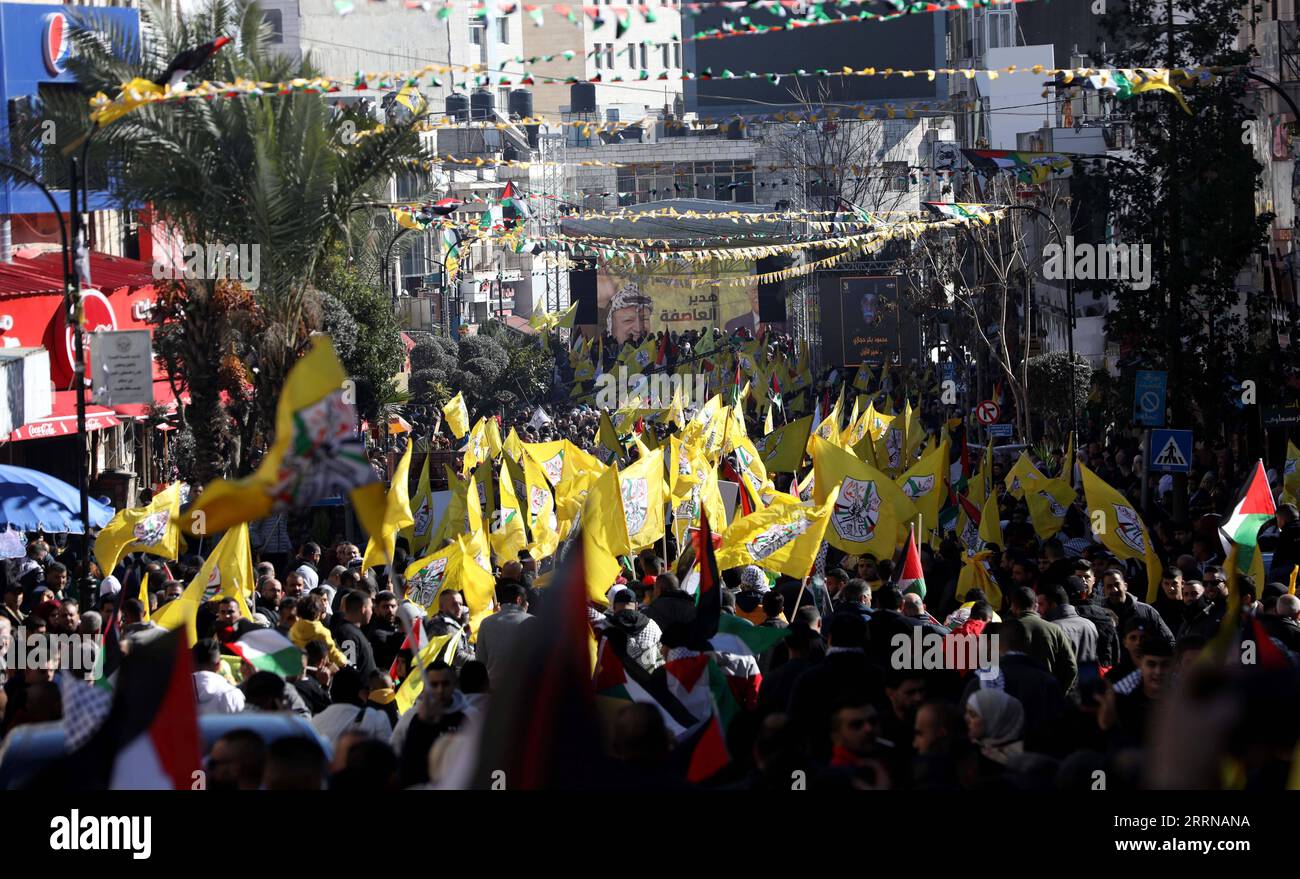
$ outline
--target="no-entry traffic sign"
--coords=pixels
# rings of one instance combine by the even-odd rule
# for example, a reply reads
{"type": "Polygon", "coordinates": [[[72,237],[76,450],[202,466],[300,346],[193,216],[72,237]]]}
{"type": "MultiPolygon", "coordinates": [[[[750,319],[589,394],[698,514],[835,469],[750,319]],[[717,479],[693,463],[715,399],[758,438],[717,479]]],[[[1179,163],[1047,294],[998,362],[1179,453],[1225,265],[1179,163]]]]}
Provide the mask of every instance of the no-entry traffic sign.
{"type": "Polygon", "coordinates": [[[987,400],[978,404],[975,411],[976,418],[979,423],[986,426],[997,422],[1001,414],[999,405],[995,401],[987,400]]]}

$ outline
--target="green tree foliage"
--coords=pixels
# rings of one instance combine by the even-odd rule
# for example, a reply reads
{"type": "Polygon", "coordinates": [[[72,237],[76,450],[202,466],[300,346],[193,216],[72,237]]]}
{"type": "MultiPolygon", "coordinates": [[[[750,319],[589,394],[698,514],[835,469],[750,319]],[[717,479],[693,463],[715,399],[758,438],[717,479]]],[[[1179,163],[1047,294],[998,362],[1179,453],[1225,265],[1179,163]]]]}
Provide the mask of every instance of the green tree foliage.
{"type": "Polygon", "coordinates": [[[342,251],[338,250],[325,260],[316,280],[317,296],[320,302],[320,328],[336,337],[336,348],[348,374],[357,384],[357,408],[362,417],[373,422],[380,416],[381,403],[397,398],[396,376],[405,364],[406,352],[389,296],[344,262],[342,251]]]}
{"type": "MultiPolygon", "coordinates": [[[[1116,390],[1131,399],[1133,371],[1143,368],[1168,370],[1171,423],[1202,429],[1224,423],[1226,379],[1252,345],[1248,323],[1240,319],[1241,296],[1236,285],[1238,274],[1264,240],[1270,216],[1255,213],[1254,194],[1259,186],[1261,167],[1242,135],[1253,115],[1244,82],[1238,73],[1182,87],[1191,113],[1184,112],[1169,93],[1153,92],[1127,100],[1122,107],[1131,114],[1136,143],[1133,156],[1138,168],[1130,170],[1108,163],[1106,179],[1117,219],[1116,239],[1118,243],[1151,245],[1153,264],[1151,283],[1144,291],[1122,281],[1107,285],[1113,307],[1107,323],[1108,336],[1120,345],[1123,377],[1116,390]]],[[[1166,66],[1237,66],[1247,64],[1251,53],[1235,49],[1242,7],[1233,0],[1179,0],[1177,19],[1184,21],[1170,31],[1165,23],[1165,0],[1131,0],[1129,15],[1108,17],[1113,31],[1109,44],[1124,47],[1108,60],[1113,67],[1166,66]]]]}
{"type": "Polygon", "coordinates": [[[1071,429],[1072,413],[1078,412],[1081,424],[1092,381],[1092,370],[1086,358],[1076,354],[1072,370],[1069,355],[1061,351],[1029,358],[1027,364],[1029,401],[1032,413],[1042,418],[1048,434],[1057,438],[1065,437],[1071,429]]]}

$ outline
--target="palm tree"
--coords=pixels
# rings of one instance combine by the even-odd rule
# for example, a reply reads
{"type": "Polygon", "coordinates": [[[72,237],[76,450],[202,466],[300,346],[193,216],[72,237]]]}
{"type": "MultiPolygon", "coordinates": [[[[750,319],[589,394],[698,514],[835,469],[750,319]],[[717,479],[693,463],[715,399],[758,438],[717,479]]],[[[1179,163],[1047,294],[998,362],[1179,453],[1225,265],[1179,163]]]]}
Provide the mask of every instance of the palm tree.
{"type": "MultiPolygon", "coordinates": [[[[184,243],[208,248],[252,245],[259,255],[260,278],[251,301],[242,301],[217,279],[184,280],[154,318],[168,323],[178,380],[192,397],[187,417],[196,437],[196,481],[204,482],[228,470],[231,424],[221,398],[251,391],[249,417],[255,419],[262,441],[273,425],[278,389],[315,328],[304,301],[319,258],[345,233],[351,202],[375,183],[424,158],[414,120],[379,127],[365,114],[334,111],[322,95],[296,90],[286,94],[148,104],[93,132],[87,165],[110,169],[112,190],[126,208],[148,205],[184,243]],[[354,133],[370,129],[372,135],[357,139],[354,133]]],[[[152,5],[142,10],[142,41],[92,18],[74,24],[70,32],[77,49],[69,64],[86,94],[51,99],[44,115],[55,120],[59,151],[91,130],[86,96],[99,91],[111,95],[132,77],[155,78],[179,52],[225,35],[234,41],[193,74],[191,80],[283,82],[316,75],[309,58],[298,61],[279,55],[269,47],[270,30],[258,6],[214,0],[194,17],[175,17],[152,5]]]]}

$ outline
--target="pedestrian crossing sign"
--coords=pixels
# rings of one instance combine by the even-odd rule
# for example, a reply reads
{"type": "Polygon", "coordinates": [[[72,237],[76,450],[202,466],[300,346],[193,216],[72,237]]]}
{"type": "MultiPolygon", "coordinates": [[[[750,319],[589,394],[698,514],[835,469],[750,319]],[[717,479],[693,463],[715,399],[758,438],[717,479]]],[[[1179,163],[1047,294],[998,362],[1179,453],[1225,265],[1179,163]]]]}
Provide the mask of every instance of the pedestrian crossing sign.
{"type": "Polygon", "coordinates": [[[1150,461],[1147,469],[1152,472],[1174,472],[1189,473],[1191,468],[1192,446],[1192,432],[1188,430],[1155,429],[1150,432],[1150,461]]]}

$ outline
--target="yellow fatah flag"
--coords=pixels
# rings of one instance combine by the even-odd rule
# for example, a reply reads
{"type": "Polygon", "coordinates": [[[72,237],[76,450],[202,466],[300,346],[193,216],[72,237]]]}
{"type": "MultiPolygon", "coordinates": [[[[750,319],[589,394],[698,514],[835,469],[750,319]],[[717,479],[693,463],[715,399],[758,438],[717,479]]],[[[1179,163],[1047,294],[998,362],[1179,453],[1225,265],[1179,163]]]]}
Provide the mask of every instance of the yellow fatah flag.
{"type": "Polygon", "coordinates": [[[520,462],[527,499],[519,498],[527,512],[532,541],[529,550],[535,559],[540,560],[552,555],[558,547],[559,541],[558,532],[559,528],[553,493],[541,468],[529,455],[523,455],[520,462]]]}
{"type": "Polygon", "coordinates": [[[196,616],[198,608],[203,604],[219,598],[230,597],[235,599],[244,618],[251,619],[252,615],[248,607],[246,597],[256,588],[247,525],[242,523],[227,531],[180,597],[160,607],[151,621],[163,628],[174,631],[184,626],[190,646],[197,642],[196,616]]]}
{"type": "Polygon", "coordinates": [[[596,481],[587,494],[581,517],[584,565],[589,600],[603,606],[608,604],[607,594],[622,569],[617,557],[631,552],[622,502],[617,465],[611,465],[596,481]]]}
{"type": "MultiPolygon", "coordinates": [[[[140,622],[149,623],[149,572],[145,571],[143,577],[140,577],[140,605],[144,609],[140,617],[140,622]]],[[[1292,572],[1291,579],[1291,592],[1295,595],[1295,576],[1292,572]]]]}
{"type": "Polygon", "coordinates": [[[879,439],[874,441],[872,447],[872,452],[880,470],[892,473],[898,472],[904,465],[905,457],[904,453],[906,440],[903,415],[892,417],[879,439]]]}
{"type": "Polygon", "coordinates": [[[772,434],[775,430],[773,412],[773,405],[769,404],[766,412],[763,430],[765,436],[772,434]]]}
{"type": "Polygon", "coordinates": [[[617,432],[607,411],[600,411],[597,439],[600,446],[610,451],[614,456],[610,459],[623,463],[626,459],[626,451],[620,440],[617,432]]]}
{"type": "Polygon", "coordinates": [[[1070,506],[1076,498],[1076,493],[1064,479],[1047,479],[1034,484],[1026,491],[1025,498],[1034,530],[1041,540],[1046,540],[1056,535],[1062,528],[1070,506]]]}
{"type": "Polygon", "coordinates": [[[411,503],[413,523],[402,531],[402,536],[406,537],[410,553],[415,556],[428,544],[434,524],[432,520],[432,495],[429,476],[430,454],[426,453],[417,482],[416,494],[411,503]]]}
{"type": "Polygon", "coordinates": [[[1119,559],[1143,558],[1146,564],[1148,581],[1147,603],[1152,603],[1158,598],[1163,568],[1150,539],[1148,530],[1135,509],[1123,496],[1084,465],[1079,465],[1092,529],[1096,538],[1119,559]]]}
{"type": "Polygon", "coordinates": [[[180,529],[181,483],[175,482],[156,495],[147,506],[120,510],[95,538],[94,551],[103,576],[111,575],[123,555],[132,552],[145,552],[167,559],[177,559],[181,537],[180,529]]]}
{"type": "Polygon", "coordinates": [[[830,412],[813,431],[808,440],[806,451],[811,456],[813,452],[815,437],[828,441],[837,447],[841,445],[841,432],[839,426],[842,412],[843,392],[840,396],[830,412]]]}
{"type": "Polygon", "coordinates": [[[767,472],[760,455],[753,443],[747,438],[735,446],[737,470],[742,482],[742,489],[748,492],[755,510],[761,509],[764,505],[762,499],[765,486],[770,484],[767,472]]]}
{"type": "Polygon", "coordinates": [[[753,564],[766,570],[798,578],[807,576],[815,563],[838,493],[833,487],[825,502],[818,506],[808,506],[783,493],[774,494],[771,505],[739,520],[727,530],[717,556],[719,569],[724,569],[753,564]]]}
{"type": "Polygon", "coordinates": [[[992,543],[1005,550],[1004,541],[1001,528],[1001,515],[996,491],[990,493],[985,502],[981,514],[981,519],[978,531],[981,546],[992,543]]]}
{"type": "Polygon", "coordinates": [[[455,439],[460,440],[465,436],[469,429],[469,414],[462,395],[459,391],[455,396],[450,399],[442,408],[445,420],[455,439]]]}
{"type": "MultiPolygon", "coordinates": [[[[447,540],[452,539],[468,530],[468,519],[470,482],[454,473],[450,466],[444,465],[450,494],[449,502],[437,527],[429,535],[423,546],[417,545],[412,546],[412,555],[426,554],[432,549],[440,548],[447,540]]],[[[474,509],[478,509],[476,496],[474,509]]]]}
{"type": "Polygon", "coordinates": [[[395,699],[399,717],[414,706],[423,689],[426,668],[440,657],[446,664],[451,665],[460,636],[460,627],[445,634],[431,637],[421,650],[409,673],[397,689],[395,699]]]}
{"type": "Polygon", "coordinates": [[[669,435],[669,471],[668,475],[670,494],[675,501],[678,497],[686,494],[689,487],[698,483],[692,467],[692,449],[675,435],[669,435]]]}
{"type": "Polygon", "coordinates": [[[143,105],[150,102],[150,98],[161,98],[166,92],[165,88],[145,78],[137,77],[123,84],[116,99],[109,101],[103,93],[96,94],[94,101],[97,106],[91,113],[91,121],[100,127],[106,126],[143,105]]]}
{"type": "Polygon", "coordinates": [[[629,545],[633,551],[652,545],[665,535],[664,507],[666,500],[664,486],[664,467],[662,454],[651,454],[634,462],[618,474],[629,545]]]}
{"type": "Polygon", "coordinates": [[[469,432],[465,444],[462,462],[462,474],[467,475],[479,464],[492,459],[487,432],[487,419],[481,417],[469,432]]]}
{"type": "Polygon", "coordinates": [[[922,517],[923,537],[937,527],[940,509],[947,498],[947,482],[950,464],[949,459],[949,442],[945,440],[936,448],[920,458],[912,467],[896,480],[897,484],[912,502],[922,517]]]}
{"type": "Polygon", "coordinates": [[[524,483],[522,468],[507,459],[503,463],[499,477],[499,502],[491,523],[489,538],[493,551],[502,562],[517,558],[519,552],[527,547],[528,541],[523,508],[519,498],[526,495],[527,489],[524,483]]]}
{"type": "Polygon", "coordinates": [[[1015,498],[1022,499],[1027,491],[1034,483],[1045,481],[1046,478],[1029,459],[1027,454],[1023,451],[1005,478],[1006,489],[1015,498]]]}
{"type": "Polygon", "coordinates": [[[512,426],[503,444],[503,453],[509,457],[517,463],[519,463],[524,453],[522,442],[519,437],[516,429],[512,426]]]}
{"type": "Polygon", "coordinates": [[[241,480],[215,480],[204,489],[190,515],[189,528],[212,535],[275,513],[307,508],[317,502],[346,493],[357,516],[367,533],[380,533],[385,511],[385,489],[370,465],[362,438],[356,435],[356,412],[344,387],[346,375],[328,336],[314,335],[310,351],[291,368],[278,400],[275,440],[256,472],[241,480]]]}
{"type": "Polygon", "coordinates": [[[905,403],[904,439],[905,443],[904,452],[904,464],[910,464],[913,460],[917,451],[922,445],[926,437],[926,433],[920,422],[919,411],[912,409],[909,398],[905,403]]]}
{"type": "Polygon", "coordinates": [[[965,601],[964,597],[970,588],[979,588],[984,592],[995,613],[1002,607],[1003,598],[999,586],[989,570],[989,561],[993,554],[989,551],[981,551],[971,555],[963,555],[963,565],[959,574],[956,592],[959,601],[965,601]]]}
{"type": "Polygon", "coordinates": [[[414,523],[414,516],[411,509],[409,491],[409,470],[414,443],[410,441],[394,469],[390,487],[386,497],[385,513],[382,527],[379,533],[370,535],[362,562],[363,569],[390,564],[395,552],[397,536],[401,531],[414,523]]]}
{"type": "Polygon", "coordinates": [[[1289,495],[1289,500],[1285,502],[1296,503],[1300,495],[1300,450],[1292,441],[1288,440],[1286,459],[1284,465],[1284,475],[1283,479],[1284,495],[1289,495]]]}
{"type": "Polygon", "coordinates": [[[855,554],[869,553],[879,559],[892,558],[895,550],[905,538],[908,526],[916,517],[916,507],[887,475],[819,437],[814,437],[814,498],[818,504],[824,503],[832,490],[838,486],[838,497],[833,508],[825,539],[840,550],[855,554]]]}

